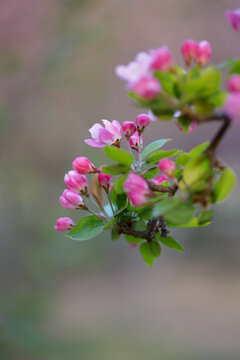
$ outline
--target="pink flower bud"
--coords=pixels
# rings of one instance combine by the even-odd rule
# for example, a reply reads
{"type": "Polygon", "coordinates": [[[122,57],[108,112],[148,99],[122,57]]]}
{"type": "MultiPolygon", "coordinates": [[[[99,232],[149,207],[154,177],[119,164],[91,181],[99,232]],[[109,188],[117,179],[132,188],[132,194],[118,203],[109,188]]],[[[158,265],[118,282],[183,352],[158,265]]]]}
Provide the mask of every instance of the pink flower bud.
{"type": "Polygon", "coordinates": [[[195,59],[196,63],[200,66],[204,66],[210,59],[212,55],[212,51],[210,43],[207,41],[201,41],[198,45],[198,46],[195,59]]]}
{"type": "MultiPolygon", "coordinates": [[[[188,133],[189,133],[193,132],[197,124],[196,121],[192,121],[192,122],[189,126],[187,132],[188,133]]],[[[184,131],[184,129],[181,123],[177,122],[177,127],[180,131],[184,131]]]]}
{"type": "Polygon", "coordinates": [[[136,117],[136,121],[137,129],[140,133],[141,132],[149,125],[150,121],[150,117],[146,114],[140,114],[136,117]]]}
{"type": "Polygon", "coordinates": [[[124,184],[124,188],[127,194],[129,199],[133,206],[142,206],[147,200],[147,196],[151,194],[147,183],[145,179],[141,176],[137,174],[133,173],[129,174],[127,179],[124,184]]]}
{"type": "Polygon", "coordinates": [[[66,208],[69,209],[86,208],[85,206],[82,198],[77,192],[70,190],[65,189],[59,199],[61,205],[66,208]]]}
{"type": "Polygon", "coordinates": [[[159,161],[158,166],[161,172],[162,172],[168,176],[172,177],[173,172],[175,168],[176,167],[174,162],[168,158],[164,158],[159,161]]]}
{"type": "Polygon", "coordinates": [[[232,27],[235,31],[240,32],[240,9],[236,9],[238,10],[230,11],[226,11],[226,17],[232,27]]]}
{"type": "Polygon", "coordinates": [[[93,164],[88,158],[84,157],[77,157],[73,162],[72,166],[74,170],[81,174],[89,174],[98,172],[98,171],[94,166],[93,164]]]}
{"type": "Polygon", "coordinates": [[[112,175],[105,174],[103,173],[99,173],[98,176],[98,180],[100,185],[104,188],[108,188],[110,182],[112,178],[112,175]]]}
{"type": "Polygon", "coordinates": [[[182,54],[185,60],[187,66],[190,66],[192,61],[195,59],[198,47],[198,43],[193,40],[189,39],[182,44],[181,49],[182,54]]]}
{"type": "Polygon", "coordinates": [[[56,225],[54,227],[57,231],[62,232],[68,232],[71,228],[75,226],[74,222],[69,218],[67,217],[62,217],[58,219],[57,218],[56,225]]]}
{"type": "Polygon", "coordinates": [[[231,92],[240,92],[240,75],[238,74],[233,74],[235,75],[231,75],[228,80],[227,84],[228,86],[228,90],[231,92]]]}
{"type": "Polygon", "coordinates": [[[136,130],[136,127],[134,123],[129,121],[125,121],[122,125],[122,129],[124,134],[126,137],[127,138],[128,138],[134,134],[136,130]]]}
{"type": "Polygon", "coordinates": [[[166,175],[162,174],[158,175],[155,179],[151,179],[150,181],[155,184],[158,185],[159,185],[164,182],[167,181],[168,181],[168,179],[166,175]]]}
{"type": "Polygon", "coordinates": [[[142,145],[143,141],[143,137],[138,135],[140,134],[138,132],[137,130],[129,139],[129,144],[131,148],[137,151],[139,151],[139,147],[142,145]]]}
{"type": "Polygon", "coordinates": [[[172,66],[173,62],[173,57],[167,46],[163,46],[161,47],[151,51],[152,61],[151,68],[155,70],[164,71],[169,71],[172,66]]]}
{"type": "Polygon", "coordinates": [[[155,78],[151,76],[147,76],[142,78],[132,87],[132,90],[140,97],[144,99],[149,100],[156,98],[159,94],[161,90],[161,86],[158,80],[155,78]]]}
{"type": "Polygon", "coordinates": [[[227,114],[232,120],[236,121],[240,121],[240,93],[229,93],[226,99],[226,102],[224,108],[227,114]]]}
{"type": "Polygon", "coordinates": [[[68,189],[71,190],[84,194],[86,194],[88,183],[87,177],[83,175],[74,170],[70,170],[64,177],[64,181],[68,189]]]}

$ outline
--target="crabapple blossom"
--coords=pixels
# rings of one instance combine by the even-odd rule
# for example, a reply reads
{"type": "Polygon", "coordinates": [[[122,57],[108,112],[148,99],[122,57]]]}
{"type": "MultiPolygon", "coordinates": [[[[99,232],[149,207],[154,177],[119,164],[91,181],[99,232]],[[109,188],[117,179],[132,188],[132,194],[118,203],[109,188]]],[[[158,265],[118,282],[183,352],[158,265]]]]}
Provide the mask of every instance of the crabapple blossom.
{"type": "Polygon", "coordinates": [[[81,174],[75,170],[70,170],[64,177],[64,181],[68,189],[71,190],[82,193],[82,194],[86,194],[87,191],[88,181],[85,175],[81,174]]]}
{"type": "Polygon", "coordinates": [[[225,105],[224,108],[227,114],[232,120],[236,121],[240,121],[240,93],[236,93],[232,92],[233,93],[229,93],[226,99],[225,105]]]}
{"type": "Polygon", "coordinates": [[[150,73],[151,56],[145,52],[141,52],[136,55],[135,60],[131,62],[126,66],[124,65],[120,65],[116,67],[115,71],[117,76],[123,80],[125,80],[127,83],[128,88],[132,89],[133,86],[137,83],[144,77],[148,76],[150,73]]]}
{"type": "Polygon", "coordinates": [[[181,51],[184,58],[187,66],[190,66],[193,60],[195,59],[198,47],[198,43],[191,39],[185,40],[181,47],[181,51]]]}
{"type": "Polygon", "coordinates": [[[122,129],[124,134],[127,139],[135,133],[136,129],[136,127],[134,123],[130,121],[125,121],[122,125],[122,129]]]}
{"type": "Polygon", "coordinates": [[[71,228],[75,226],[74,222],[68,217],[62,217],[57,219],[56,224],[54,227],[58,232],[68,232],[71,228]]]}
{"type": "Polygon", "coordinates": [[[93,164],[88,158],[82,156],[75,158],[75,159],[72,164],[73,169],[77,171],[78,173],[83,174],[89,174],[98,172],[98,171],[93,164]]]}
{"type": "Polygon", "coordinates": [[[171,68],[173,64],[173,57],[167,46],[162,46],[162,47],[152,50],[151,50],[150,54],[152,59],[151,66],[152,69],[162,71],[169,71],[171,68]]]}
{"type": "Polygon", "coordinates": [[[138,131],[136,131],[129,139],[129,144],[131,148],[137,151],[139,151],[139,149],[143,142],[143,137],[139,135],[138,131]]]}
{"type": "Polygon", "coordinates": [[[162,174],[159,175],[155,178],[151,179],[150,181],[156,185],[160,185],[162,183],[166,181],[168,181],[168,179],[166,175],[162,174]]]}
{"type": "Polygon", "coordinates": [[[86,210],[86,207],[81,196],[76,192],[71,190],[65,189],[59,199],[61,205],[66,208],[69,209],[85,208],[86,210]]]}
{"type": "Polygon", "coordinates": [[[157,97],[161,91],[161,86],[159,82],[156,78],[151,75],[143,77],[132,87],[132,89],[139,97],[140,97],[147,100],[151,100],[157,97]]]}
{"type": "Polygon", "coordinates": [[[240,32],[240,9],[237,9],[233,11],[226,11],[226,17],[228,21],[232,27],[235,31],[240,32]]]}
{"type": "Polygon", "coordinates": [[[135,122],[136,122],[138,132],[140,132],[140,133],[149,125],[150,121],[150,117],[146,114],[139,114],[136,118],[135,122]]]}
{"type": "Polygon", "coordinates": [[[164,158],[160,160],[158,164],[159,170],[168,176],[172,177],[173,172],[175,168],[176,167],[174,162],[170,159],[168,158],[164,158]]]}
{"type": "Polygon", "coordinates": [[[227,84],[228,88],[228,90],[231,92],[240,92],[240,75],[238,74],[234,74],[232,75],[228,78],[227,84]]]}
{"type": "Polygon", "coordinates": [[[204,66],[210,59],[212,55],[212,50],[211,46],[209,42],[204,40],[204,41],[199,42],[195,58],[196,63],[200,66],[204,66]]]}
{"type": "Polygon", "coordinates": [[[124,188],[126,192],[129,199],[133,206],[141,206],[145,203],[147,199],[147,195],[150,195],[150,191],[147,183],[145,179],[140,175],[132,173],[130,173],[127,179],[124,184],[124,188]]]}
{"type": "Polygon", "coordinates": [[[116,119],[111,122],[107,120],[103,119],[102,121],[104,125],[104,128],[101,124],[97,123],[92,126],[89,130],[91,134],[92,138],[93,139],[88,139],[84,142],[93,147],[104,147],[107,145],[113,145],[119,147],[122,135],[122,133],[121,135],[122,129],[120,124],[116,119]]]}
{"type": "Polygon", "coordinates": [[[98,180],[100,185],[105,188],[108,188],[111,180],[112,179],[112,175],[110,175],[102,173],[98,173],[98,180]]]}

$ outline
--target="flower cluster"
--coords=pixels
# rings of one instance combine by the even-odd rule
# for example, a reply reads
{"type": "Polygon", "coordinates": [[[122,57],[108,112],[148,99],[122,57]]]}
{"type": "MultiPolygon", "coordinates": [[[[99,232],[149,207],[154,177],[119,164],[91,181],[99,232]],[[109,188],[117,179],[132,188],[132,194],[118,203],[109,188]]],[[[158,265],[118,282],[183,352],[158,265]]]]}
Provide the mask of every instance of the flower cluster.
{"type": "MultiPolygon", "coordinates": [[[[96,123],[89,130],[92,137],[84,142],[104,153],[114,163],[96,167],[87,157],[79,156],[72,162],[72,169],[64,177],[66,188],[60,197],[60,203],[64,208],[73,210],[80,209],[90,213],[80,219],[76,225],[69,217],[62,217],[57,220],[55,229],[60,232],[66,232],[67,237],[78,240],[85,240],[95,237],[103,230],[111,230],[111,238],[116,241],[122,234],[132,247],[138,247],[145,262],[151,266],[161,252],[160,244],[183,252],[182,246],[169,235],[169,229],[173,227],[196,227],[209,225],[213,216],[212,205],[226,199],[234,187],[236,180],[235,173],[216,158],[216,149],[233,120],[240,120],[240,60],[231,59],[218,66],[208,63],[212,56],[211,44],[207,41],[196,42],[188,38],[181,46],[181,51],[187,67],[183,68],[175,64],[172,52],[165,46],[137,54],[136,58],[126,66],[120,64],[116,69],[116,74],[122,79],[126,81],[130,96],[141,106],[148,109],[148,113],[139,114],[134,121],[126,121],[121,124],[116,120],[110,121],[103,119],[102,124],[96,123]],[[157,139],[144,147],[144,135],[152,120],[169,120],[173,118],[177,123],[177,127],[185,133],[191,133],[198,125],[212,121],[219,121],[223,124],[213,139],[197,146],[188,153],[177,149],[164,148],[171,139],[157,139]],[[220,69],[230,68],[226,85],[227,91],[222,90],[220,69]]],[[[226,13],[228,20],[236,31],[240,32],[240,10],[226,13]]]]}

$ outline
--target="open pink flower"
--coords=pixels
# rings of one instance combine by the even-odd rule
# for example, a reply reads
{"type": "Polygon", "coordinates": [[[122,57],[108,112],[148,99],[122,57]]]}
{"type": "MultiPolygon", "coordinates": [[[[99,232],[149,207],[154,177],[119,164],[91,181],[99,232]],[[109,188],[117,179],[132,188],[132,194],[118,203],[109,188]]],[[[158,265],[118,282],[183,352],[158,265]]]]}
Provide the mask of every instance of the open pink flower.
{"type": "Polygon", "coordinates": [[[173,57],[167,46],[162,46],[162,47],[155,49],[150,52],[152,60],[151,63],[151,68],[155,70],[164,71],[169,71],[173,64],[173,57]]]}
{"type": "Polygon", "coordinates": [[[127,83],[128,88],[132,88],[138,81],[144,77],[149,75],[150,73],[151,56],[145,52],[141,52],[136,55],[136,56],[134,61],[130,62],[127,66],[121,65],[117,66],[115,70],[117,76],[123,80],[125,80],[127,83]]]}
{"type": "Polygon", "coordinates": [[[54,227],[58,232],[68,232],[71,228],[75,226],[74,222],[70,218],[66,217],[62,217],[57,219],[56,224],[54,227]]]}
{"type": "Polygon", "coordinates": [[[232,120],[236,121],[240,121],[240,93],[232,92],[233,93],[229,93],[226,99],[226,102],[224,108],[227,114],[232,120]]]}
{"type": "Polygon", "coordinates": [[[121,136],[122,136],[121,131],[121,127],[120,123],[116,120],[114,120],[111,122],[107,120],[103,119],[102,121],[104,125],[104,127],[100,124],[97,123],[92,126],[89,130],[91,134],[92,138],[93,139],[88,139],[84,142],[93,147],[103,147],[107,145],[109,145],[120,146],[121,136]]]}
{"type": "Polygon", "coordinates": [[[151,194],[151,192],[146,181],[143,177],[139,175],[134,173],[130,173],[127,179],[124,184],[124,188],[127,194],[129,199],[133,206],[142,206],[147,200],[147,196],[151,194]]]}
{"type": "Polygon", "coordinates": [[[240,9],[237,9],[233,11],[226,11],[226,17],[229,22],[234,30],[238,32],[240,32],[240,9]]]}

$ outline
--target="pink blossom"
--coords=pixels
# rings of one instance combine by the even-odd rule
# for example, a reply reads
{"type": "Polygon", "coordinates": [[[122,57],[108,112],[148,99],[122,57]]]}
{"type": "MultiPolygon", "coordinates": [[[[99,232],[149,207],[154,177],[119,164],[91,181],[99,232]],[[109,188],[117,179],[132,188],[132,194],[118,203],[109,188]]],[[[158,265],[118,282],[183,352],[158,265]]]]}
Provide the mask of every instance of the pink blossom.
{"type": "Polygon", "coordinates": [[[61,205],[66,208],[69,209],[85,208],[85,206],[82,198],[77,192],[70,190],[65,189],[59,199],[61,205]]]}
{"type": "Polygon", "coordinates": [[[198,45],[194,40],[190,39],[188,39],[182,44],[181,49],[182,54],[185,60],[187,66],[190,66],[192,61],[195,59],[197,53],[198,45]]]}
{"type": "Polygon", "coordinates": [[[240,32],[240,9],[237,9],[233,11],[226,11],[226,17],[229,22],[234,30],[238,32],[240,32]]]}
{"type": "Polygon", "coordinates": [[[150,75],[148,76],[142,77],[132,88],[133,91],[140,97],[147,100],[151,100],[157,97],[159,94],[161,90],[161,86],[158,80],[152,76],[150,75]]]}
{"type": "Polygon", "coordinates": [[[139,151],[139,147],[142,145],[143,141],[143,137],[139,135],[138,131],[136,131],[129,139],[129,144],[131,148],[137,151],[139,151]]]}
{"type": "Polygon", "coordinates": [[[130,121],[125,121],[122,125],[122,129],[124,134],[127,139],[135,133],[136,129],[136,127],[134,123],[130,121]]]}
{"type": "Polygon", "coordinates": [[[226,102],[224,107],[227,114],[232,120],[236,121],[240,121],[240,93],[229,93],[226,99],[226,102]]]}
{"type": "Polygon", "coordinates": [[[162,71],[169,71],[171,68],[173,64],[173,57],[167,46],[163,46],[161,47],[153,50],[152,49],[150,53],[152,58],[151,67],[152,69],[162,71]]]}
{"type": "Polygon", "coordinates": [[[75,226],[74,222],[70,218],[66,217],[62,217],[57,219],[56,224],[54,227],[57,231],[62,232],[68,232],[71,228],[75,226]]]}
{"type": "Polygon", "coordinates": [[[127,66],[121,65],[117,66],[115,70],[117,76],[122,79],[126,81],[129,88],[132,88],[138,81],[144,77],[149,75],[150,73],[151,56],[145,52],[141,52],[136,55],[136,56],[134,61],[130,62],[127,66]]]}
{"type": "Polygon", "coordinates": [[[103,173],[99,173],[98,175],[98,179],[99,183],[102,187],[107,188],[109,187],[109,184],[112,178],[112,175],[105,174],[103,173]]]}
{"type": "Polygon", "coordinates": [[[74,170],[70,170],[64,177],[64,181],[68,189],[71,190],[82,193],[82,194],[86,194],[88,183],[88,181],[85,175],[83,175],[74,170]]]}
{"type": "Polygon", "coordinates": [[[150,121],[150,119],[148,115],[146,114],[140,114],[136,117],[136,121],[137,129],[140,133],[141,132],[149,125],[150,121]]]}
{"type": "Polygon", "coordinates": [[[100,124],[97,123],[92,126],[89,130],[91,134],[92,138],[93,139],[88,139],[84,142],[93,147],[103,147],[107,145],[109,145],[120,146],[121,136],[121,127],[120,123],[116,120],[114,120],[111,122],[107,120],[103,119],[102,121],[104,125],[104,127],[100,124]]]}
{"type": "Polygon", "coordinates": [[[228,80],[227,84],[228,86],[228,90],[231,92],[240,92],[240,75],[238,74],[233,74],[235,75],[231,75],[228,80]]]}
{"type": "Polygon", "coordinates": [[[98,172],[98,171],[93,164],[88,158],[84,157],[78,157],[73,161],[72,165],[73,169],[77,171],[78,173],[83,174],[89,174],[98,172]]]}
{"type": "Polygon", "coordinates": [[[158,166],[160,170],[160,171],[169,176],[172,177],[173,172],[175,168],[176,167],[174,162],[170,159],[168,158],[164,158],[159,161],[158,166]]]}
{"type": "Polygon", "coordinates": [[[210,59],[212,55],[212,50],[211,46],[209,42],[204,40],[199,43],[198,42],[198,46],[195,58],[196,63],[200,66],[204,66],[210,59]]]}
{"type": "Polygon", "coordinates": [[[127,194],[129,199],[133,206],[142,206],[147,200],[147,196],[150,195],[150,191],[147,183],[145,179],[141,176],[137,174],[132,173],[130,174],[129,174],[127,179],[124,184],[124,188],[127,194]]]}
{"type": "Polygon", "coordinates": [[[158,175],[155,179],[151,179],[150,181],[155,184],[158,185],[159,185],[164,182],[167,181],[168,181],[168,179],[166,175],[162,174],[158,175]]]}
{"type": "MultiPolygon", "coordinates": [[[[193,132],[197,124],[196,121],[192,121],[188,128],[187,133],[189,133],[193,132]]],[[[177,122],[177,127],[180,131],[184,131],[184,129],[181,123],[177,122]]]]}

